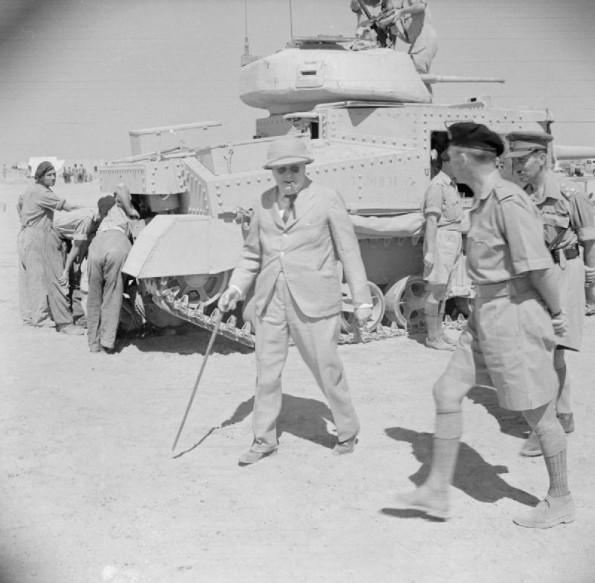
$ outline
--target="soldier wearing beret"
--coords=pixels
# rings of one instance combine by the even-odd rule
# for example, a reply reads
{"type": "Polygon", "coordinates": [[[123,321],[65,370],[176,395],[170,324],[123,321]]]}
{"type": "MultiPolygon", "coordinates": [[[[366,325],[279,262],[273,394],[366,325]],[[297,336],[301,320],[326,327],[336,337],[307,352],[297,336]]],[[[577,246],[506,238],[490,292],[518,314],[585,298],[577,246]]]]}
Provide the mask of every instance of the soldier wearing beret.
{"type": "Polygon", "coordinates": [[[550,481],[547,496],[537,506],[514,518],[515,523],[523,527],[547,528],[574,520],[575,512],[567,482],[565,434],[556,418],[553,405],[557,383],[552,354],[556,344],[555,335],[563,335],[568,325],[563,311],[552,258],[544,243],[539,212],[526,193],[516,185],[500,178],[497,163],[505,148],[501,138],[484,125],[472,123],[458,123],[450,126],[451,141],[447,151],[456,181],[469,185],[474,194],[466,245],[468,270],[477,290],[474,308],[446,369],[434,386],[436,417],[432,465],[427,481],[414,491],[397,497],[397,507],[421,510],[431,516],[447,518],[449,514],[449,487],[453,479],[462,431],[462,400],[474,385],[492,386],[496,389],[500,406],[515,411],[520,411],[539,437],[550,481]]]}
{"type": "Polygon", "coordinates": [[[64,262],[63,246],[59,235],[53,226],[54,212],[60,210],[69,211],[80,207],[69,203],[55,194],[52,189],[56,181],[56,170],[49,161],[39,163],[34,176],[35,180],[19,198],[17,209],[22,227],[18,240],[20,267],[19,275],[21,314],[25,324],[41,327],[54,326],[47,310],[48,302],[52,320],[60,333],[72,335],[82,335],[85,331],[74,326],[67,293],[67,288],[60,283],[64,262]]]}
{"type": "MultiPolygon", "coordinates": [[[[554,364],[558,377],[559,385],[556,406],[557,415],[566,433],[571,433],[575,427],[571,398],[571,387],[565,359],[565,350],[580,350],[585,309],[585,285],[589,285],[587,292],[593,295],[595,279],[595,221],[591,204],[586,194],[571,182],[557,176],[548,166],[548,146],[553,138],[549,133],[539,132],[512,132],[506,136],[509,143],[509,150],[505,157],[511,160],[513,180],[527,192],[539,209],[543,222],[545,242],[553,257],[562,295],[562,306],[568,317],[569,325],[568,333],[558,340],[558,345],[554,353],[554,364]],[[584,253],[582,258],[578,246],[583,245],[584,253]]],[[[542,451],[537,437],[533,431],[521,449],[521,454],[527,456],[541,455],[542,451]]]]}

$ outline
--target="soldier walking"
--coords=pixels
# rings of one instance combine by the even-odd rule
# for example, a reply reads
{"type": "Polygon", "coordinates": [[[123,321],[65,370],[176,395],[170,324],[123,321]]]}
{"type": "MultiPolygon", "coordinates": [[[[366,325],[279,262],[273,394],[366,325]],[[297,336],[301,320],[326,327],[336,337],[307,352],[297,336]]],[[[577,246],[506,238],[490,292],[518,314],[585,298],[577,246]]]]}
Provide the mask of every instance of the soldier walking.
{"type": "Polygon", "coordinates": [[[446,369],[434,386],[436,419],[431,470],[426,482],[413,492],[396,496],[396,507],[422,510],[430,516],[449,518],[449,489],[453,479],[462,431],[462,400],[474,385],[496,387],[500,406],[515,411],[521,411],[540,441],[550,482],[547,496],[535,507],[515,517],[513,522],[524,527],[547,528],[575,520],[574,504],[567,483],[566,436],[556,418],[554,408],[557,380],[553,364],[553,351],[556,344],[555,335],[563,335],[568,325],[562,306],[553,260],[544,243],[539,212],[523,189],[500,177],[497,163],[505,148],[501,138],[484,125],[473,123],[457,123],[450,126],[450,144],[447,151],[456,181],[467,184],[474,193],[467,243],[468,270],[477,290],[474,308],[446,369]]]}

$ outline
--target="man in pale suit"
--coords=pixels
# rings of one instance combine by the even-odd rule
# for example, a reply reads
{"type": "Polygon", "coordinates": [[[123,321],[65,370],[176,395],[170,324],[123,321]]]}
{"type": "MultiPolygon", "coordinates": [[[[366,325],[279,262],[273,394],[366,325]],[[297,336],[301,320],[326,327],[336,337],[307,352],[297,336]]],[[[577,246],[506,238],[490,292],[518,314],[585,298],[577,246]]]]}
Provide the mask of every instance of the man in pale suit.
{"type": "Polygon", "coordinates": [[[290,335],[329,403],[337,430],[338,442],[333,451],[337,454],[352,453],[360,426],[353,407],[343,367],[337,352],[337,342],[340,329],[341,293],[340,261],[353,298],[356,319],[363,326],[371,314],[372,303],[357,239],[343,201],[337,192],[327,187],[314,185],[305,173],[305,166],[313,161],[302,139],[293,138],[272,142],[264,168],[272,170],[276,185],[262,194],[255,203],[249,232],[228,288],[219,299],[219,308],[223,311],[233,309],[255,283],[254,291],[257,377],[253,417],[254,442],[251,448],[240,456],[239,465],[248,465],[275,453],[278,447],[276,424],[282,401],[281,375],[286,360],[290,335]]]}

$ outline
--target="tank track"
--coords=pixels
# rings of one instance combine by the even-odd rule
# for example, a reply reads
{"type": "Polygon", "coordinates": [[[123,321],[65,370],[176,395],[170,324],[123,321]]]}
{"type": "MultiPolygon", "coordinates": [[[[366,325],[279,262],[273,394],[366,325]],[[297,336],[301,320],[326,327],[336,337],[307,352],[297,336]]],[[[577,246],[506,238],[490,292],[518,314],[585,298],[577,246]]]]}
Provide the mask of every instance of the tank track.
{"type": "MultiPolygon", "coordinates": [[[[165,287],[167,279],[163,278],[159,287],[150,290],[153,302],[160,308],[176,317],[200,327],[211,331],[213,330],[219,315],[217,307],[207,313],[209,306],[201,302],[191,302],[187,294],[182,294],[180,286],[165,287]]],[[[338,341],[339,345],[363,343],[406,335],[406,331],[398,327],[395,322],[389,327],[378,324],[374,330],[360,329],[341,333],[338,341]]],[[[219,329],[218,334],[252,349],[256,346],[251,324],[247,322],[241,327],[237,327],[237,319],[236,315],[230,315],[226,320],[222,320],[219,329]]]]}

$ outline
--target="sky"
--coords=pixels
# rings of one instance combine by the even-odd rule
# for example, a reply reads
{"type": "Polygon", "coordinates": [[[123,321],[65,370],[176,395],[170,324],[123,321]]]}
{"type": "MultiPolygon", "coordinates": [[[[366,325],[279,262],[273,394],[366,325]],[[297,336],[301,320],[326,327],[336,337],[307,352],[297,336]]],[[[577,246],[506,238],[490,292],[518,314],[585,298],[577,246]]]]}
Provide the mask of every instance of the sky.
{"type": "MultiPolygon", "coordinates": [[[[206,144],[250,139],[254,132],[254,120],[268,113],[247,107],[238,98],[238,76],[247,30],[251,54],[265,55],[282,49],[291,36],[352,35],[355,21],[346,0],[95,0],[0,0],[0,163],[26,160],[31,156],[55,155],[61,158],[87,158],[116,159],[130,154],[128,130],[205,121],[221,121],[223,127],[189,134],[186,139],[206,144]]],[[[502,76],[508,80],[505,85],[443,85],[435,87],[436,102],[451,102],[489,93],[495,105],[550,109],[555,118],[554,133],[560,143],[595,146],[595,0],[431,0],[430,4],[439,37],[439,51],[431,72],[446,75],[502,76]]]]}

